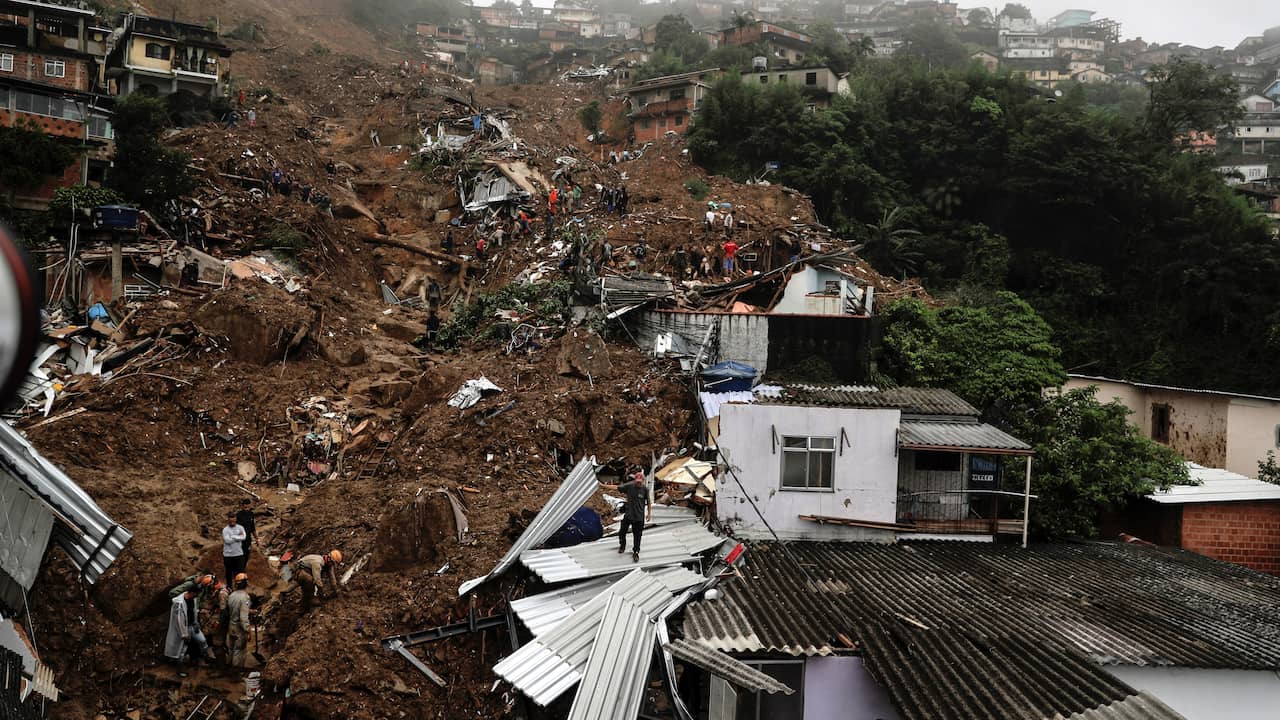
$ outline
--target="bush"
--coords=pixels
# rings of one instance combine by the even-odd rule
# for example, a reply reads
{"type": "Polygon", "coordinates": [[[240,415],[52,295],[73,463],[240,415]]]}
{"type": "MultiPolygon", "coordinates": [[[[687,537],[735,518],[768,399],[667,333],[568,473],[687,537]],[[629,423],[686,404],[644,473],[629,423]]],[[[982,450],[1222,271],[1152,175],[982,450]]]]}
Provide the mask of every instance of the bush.
{"type": "Polygon", "coordinates": [[[495,312],[502,309],[515,310],[523,314],[533,310],[539,317],[559,322],[567,304],[569,285],[566,281],[558,280],[553,282],[521,283],[506,286],[496,291],[479,295],[469,304],[455,308],[449,321],[442,324],[436,338],[435,347],[439,349],[455,349],[467,342],[479,339],[491,341],[504,341],[510,337],[511,328],[509,323],[495,319],[495,312]]]}
{"type": "Polygon", "coordinates": [[[691,178],[684,183],[684,188],[692,195],[694,199],[700,201],[705,199],[709,193],[710,189],[706,182],[698,178],[691,178]]]}
{"type": "Polygon", "coordinates": [[[48,208],[52,221],[58,223],[68,219],[73,207],[77,209],[88,209],[101,206],[124,204],[124,198],[117,192],[107,187],[80,185],[57,188],[48,208]]]}
{"type": "Polygon", "coordinates": [[[307,235],[285,223],[279,222],[270,226],[259,237],[259,244],[264,247],[281,251],[292,256],[295,256],[310,246],[310,240],[307,235]]]}

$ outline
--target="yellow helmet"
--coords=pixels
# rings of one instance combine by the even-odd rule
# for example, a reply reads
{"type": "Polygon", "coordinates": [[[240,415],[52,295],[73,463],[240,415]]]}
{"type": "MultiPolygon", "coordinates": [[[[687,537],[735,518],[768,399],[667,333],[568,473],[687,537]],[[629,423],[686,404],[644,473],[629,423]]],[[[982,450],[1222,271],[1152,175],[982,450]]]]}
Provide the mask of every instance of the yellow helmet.
{"type": "Polygon", "coordinates": [[[215,580],[214,576],[210,574],[202,575],[198,580],[198,584],[201,586],[209,586],[213,584],[215,580]]]}

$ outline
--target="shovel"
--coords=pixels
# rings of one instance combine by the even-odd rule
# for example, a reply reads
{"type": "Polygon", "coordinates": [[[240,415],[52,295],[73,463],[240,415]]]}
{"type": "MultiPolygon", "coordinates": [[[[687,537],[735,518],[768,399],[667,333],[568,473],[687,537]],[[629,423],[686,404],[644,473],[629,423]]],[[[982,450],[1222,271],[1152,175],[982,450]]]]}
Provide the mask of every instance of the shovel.
{"type": "Polygon", "coordinates": [[[259,665],[265,665],[265,658],[259,651],[259,624],[253,624],[255,647],[252,656],[259,665]]]}

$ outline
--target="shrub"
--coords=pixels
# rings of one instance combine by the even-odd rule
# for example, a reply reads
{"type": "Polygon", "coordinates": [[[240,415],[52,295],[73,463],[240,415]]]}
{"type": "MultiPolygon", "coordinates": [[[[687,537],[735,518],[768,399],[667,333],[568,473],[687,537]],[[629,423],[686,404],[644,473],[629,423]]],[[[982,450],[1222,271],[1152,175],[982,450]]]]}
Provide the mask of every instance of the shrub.
{"type": "Polygon", "coordinates": [[[710,191],[710,189],[706,182],[699,178],[690,178],[684,184],[684,188],[692,195],[694,199],[700,201],[706,198],[710,191]]]}

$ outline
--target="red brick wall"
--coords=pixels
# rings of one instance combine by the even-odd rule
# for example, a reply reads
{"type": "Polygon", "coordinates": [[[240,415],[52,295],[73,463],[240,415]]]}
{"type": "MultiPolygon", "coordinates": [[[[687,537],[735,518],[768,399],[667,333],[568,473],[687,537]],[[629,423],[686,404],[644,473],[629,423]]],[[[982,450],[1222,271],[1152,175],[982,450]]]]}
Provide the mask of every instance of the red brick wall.
{"type": "Polygon", "coordinates": [[[0,110],[0,126],[12,127],[20,123],[26,124],[35,123],[48,135],[79,139],[85,138],[86,131],[84,122],[73,120],[46,116],[10,110],[0,110]]]}
{"type": "Polygon", "coordinates": [[[1280,501],[1197,504],[1183,505],[1182,528],[1182,548],[1210,557],[1245,566],[1269,574],[1280,575],[1280,501]]]}
{"type": "Polygon", "coordinates": [[[37,52],[30,52],[20,49],[10,49],[4,48],[3,52],[14,55],[13,73],[0,73],[0,80],[6,77],[16,77],[69,90],[88,91],[91,75],[88,60],[37,52]],[[50,60],[61,60],[65,65],[65,76],[61,78],[45,76],[44,71],[44,62],[46,58],[50,60]]]}

